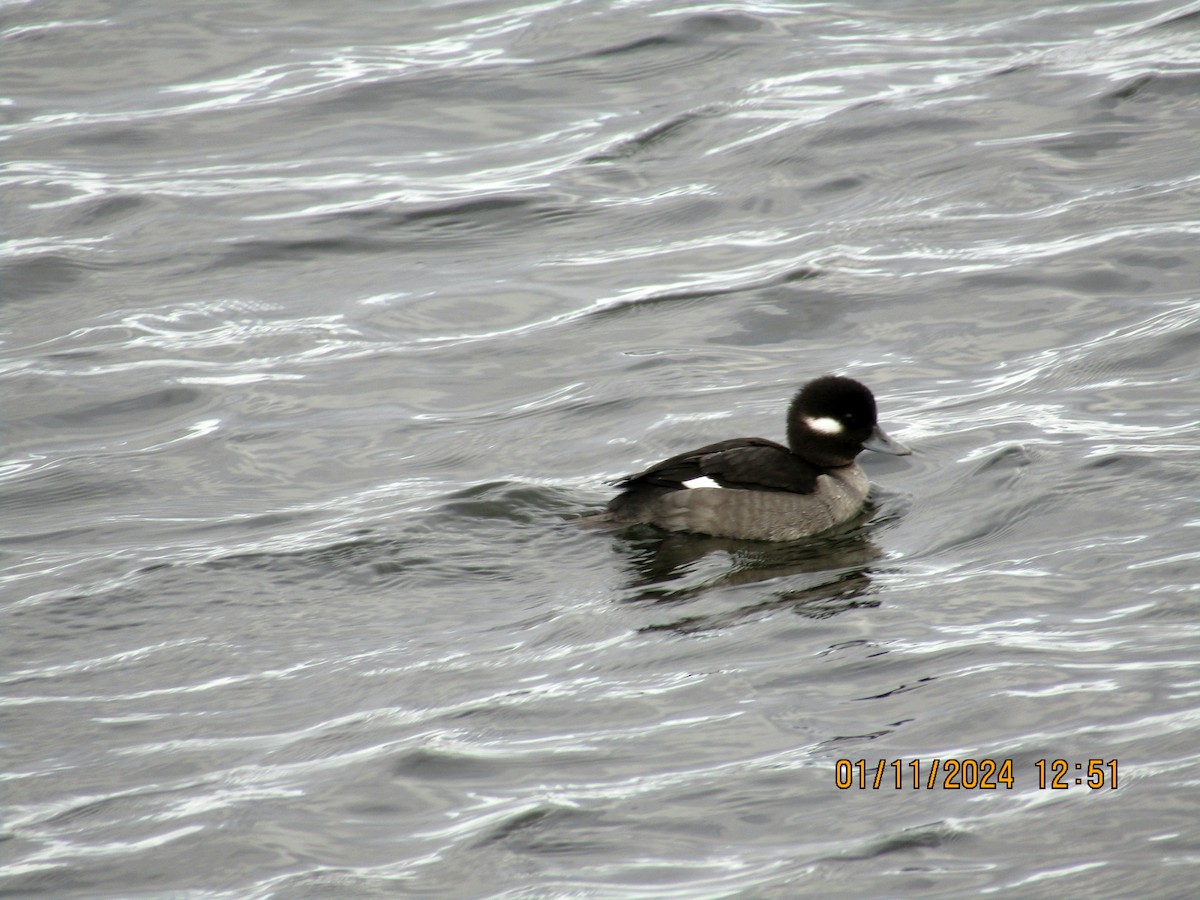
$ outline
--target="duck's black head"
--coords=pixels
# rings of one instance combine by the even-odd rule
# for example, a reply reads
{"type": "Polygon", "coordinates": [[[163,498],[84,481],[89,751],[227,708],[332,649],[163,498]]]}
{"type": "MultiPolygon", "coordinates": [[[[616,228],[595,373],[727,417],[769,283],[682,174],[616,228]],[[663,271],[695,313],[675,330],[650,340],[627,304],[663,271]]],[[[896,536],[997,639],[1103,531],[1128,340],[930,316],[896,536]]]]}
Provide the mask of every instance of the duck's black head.
{"type": "Polygon", "coordinates": [[[864,448],[897,455],[907,455],[912,451],[891,438],[878,426],[875,397],[867,387],[854,379],[841,376],[827,375],[813,380],[804,385],[792,400],[788,417],[788,442],[793,452],[814,464],[827,468],[849,465],[864,448]]]}

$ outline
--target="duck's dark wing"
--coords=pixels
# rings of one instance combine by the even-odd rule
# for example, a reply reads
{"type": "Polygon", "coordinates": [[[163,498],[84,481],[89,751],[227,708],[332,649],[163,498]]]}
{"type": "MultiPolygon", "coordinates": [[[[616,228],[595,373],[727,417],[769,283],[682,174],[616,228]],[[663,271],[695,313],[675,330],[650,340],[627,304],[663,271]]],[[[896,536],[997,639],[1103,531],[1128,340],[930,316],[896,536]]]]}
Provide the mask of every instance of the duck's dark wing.
{"type": "Polygon", "coordinates": [[[785,491],[806,494],[815,490],[817,477],[822,471],[806,462],[781,444],[761,438],[739,438],[716,443],[672,457],[645,470],[617,481],[615,485],[625,490],[643,487],[655,487],[669,490],[683,488],[685,482],[702,477],[710,478],[722,487],[754,490],[785,491]]]}

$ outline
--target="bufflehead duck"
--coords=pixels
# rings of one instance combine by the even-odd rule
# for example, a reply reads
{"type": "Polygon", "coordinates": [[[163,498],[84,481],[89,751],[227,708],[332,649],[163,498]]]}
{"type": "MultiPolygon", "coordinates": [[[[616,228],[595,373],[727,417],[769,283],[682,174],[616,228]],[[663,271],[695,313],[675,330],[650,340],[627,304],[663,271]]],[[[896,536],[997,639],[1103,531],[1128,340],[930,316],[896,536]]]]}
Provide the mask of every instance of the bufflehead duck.
{"type": "Polygon", "coordinates": [[[793,398],[788,411],[787,446],[762,438],[735,438],[685,452],[614,483],[622,490],[595,522],[617,526],[651,524],[672,532],[689,532],[747,540],[791,541],[816,534],[852,518],[861,508],[869,488],[867,477],[854,460],[864,448],[899,456],[912,453],[906,446],[889,437],[878,424],[875,398],[865,385],[846,377],[827,375],[806,383],[793,398]]]}

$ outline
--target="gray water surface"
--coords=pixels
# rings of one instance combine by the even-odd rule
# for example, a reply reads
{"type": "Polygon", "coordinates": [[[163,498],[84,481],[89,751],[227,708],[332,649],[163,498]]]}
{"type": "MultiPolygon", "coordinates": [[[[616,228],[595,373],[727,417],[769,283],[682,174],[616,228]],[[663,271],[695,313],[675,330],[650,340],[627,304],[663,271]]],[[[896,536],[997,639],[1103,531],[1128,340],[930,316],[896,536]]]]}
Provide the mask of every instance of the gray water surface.
{"type": "Polygon", "coordinates": [[[0,3],[0,292],[3,449],[0,889],[7,897],[399,897],[1191,896],[1200,873],[1200,508],[1200,253],[1200,6],[1176,2],[686,3],[148,3],[0,3]],[[862,519],[814,541],[781,546],[576,527],[613,493],[606,481],[692,446],[742,434],[782,438],[785,403],[798,384],[825,371],[854,375],[876,390],[884,425],[916,455],[862,458],[875,487],[862,519]],[[1010,761],[1011,788],[912,784],[936,760],[1010,761]],[[838,788],[839,775],[882,764],[881,786],[838,788]],[[1055,759],[1068,765],[1062,790],[1038,784],[1055,759]],[[1085,784],[1089,760],[1104,761],[1101,787],[1085,784]]]}

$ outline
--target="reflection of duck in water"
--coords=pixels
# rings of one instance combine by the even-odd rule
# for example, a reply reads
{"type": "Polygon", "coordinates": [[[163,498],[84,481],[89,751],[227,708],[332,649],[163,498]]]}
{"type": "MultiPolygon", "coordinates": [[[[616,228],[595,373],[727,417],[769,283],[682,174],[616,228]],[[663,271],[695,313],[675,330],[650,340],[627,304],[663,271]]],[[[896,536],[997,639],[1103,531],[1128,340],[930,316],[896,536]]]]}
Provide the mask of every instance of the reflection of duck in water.
{"type": "Polygon", "coordinates": [[[912,451],[890,437],[878,426],[875,399],[869,389],[855,380],[839,376],[823,376],[807,383],[792,400],[788,414],[788,446],[760,438],[736,438],[682,453],[617,482],[622,491],[590,524],[619,526],[649,524],[674,532],[687,532],[747,540],[792,541],[822,532],[852,518],[862,507],[870,484],[855,459],[865,448],[901,456],[912,451]]]}
{"type": "Polygon", "coordinates": [[[836,529],[814,541],[786,543],[766,543],[681,534],[653,537],[641,534],[617,545],[631,568],[625,601],[648,605],[660,613],[672,610],[665,621],[655,621],[640,629],[690,632],[717,629],[776,610],[786,609],[808,618],[824,618],[858,607],[878,605],[878,600],[870,596],[872,566],[884,555],[869,539],[869,530],[858,528],[836,529]],[[692,604],[714,591],[720,592],[721,601],[716,607],[692,604]]]}

